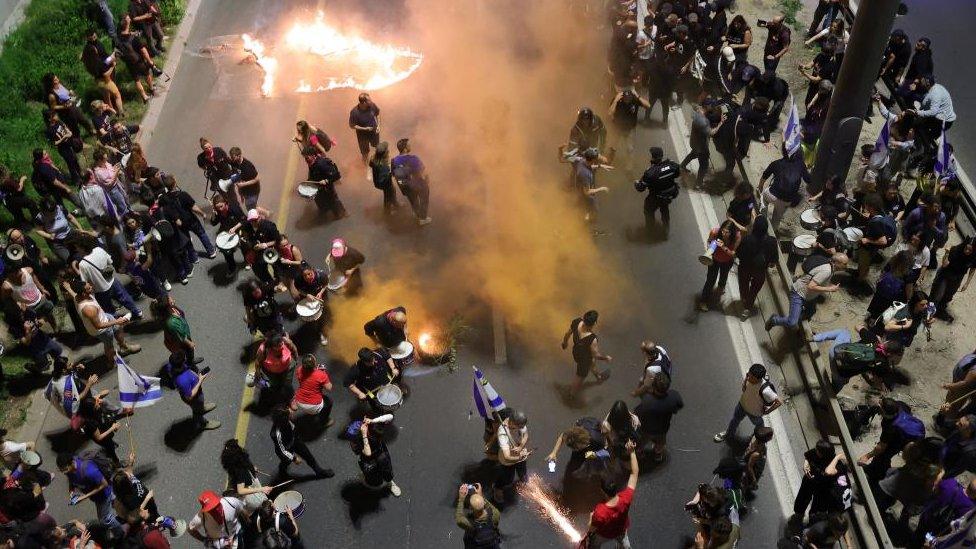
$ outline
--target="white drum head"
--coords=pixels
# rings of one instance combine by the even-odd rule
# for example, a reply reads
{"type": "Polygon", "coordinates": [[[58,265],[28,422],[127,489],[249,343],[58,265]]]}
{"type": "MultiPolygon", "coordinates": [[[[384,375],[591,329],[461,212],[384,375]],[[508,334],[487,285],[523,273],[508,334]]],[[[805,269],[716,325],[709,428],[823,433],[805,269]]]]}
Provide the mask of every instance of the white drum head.
{"type": "Polygon", "coordinates": [[[806,222],[815,224],[821,222],[819,211],[815,208],[810,208],[801,212],[801,219],[806,222]]]}
{"type": "Polygon", "coordinates": [[[402,390],[396,385],[391,384],[381,387],[376,394],[376,399],[379,404],[386,406],[392,406],[398,404],[402,401],[402,390]]]}
{"type": "Polygon", "coordinates": [[[392,358],[397,359],[402,359],[407,357],[413,354],[414,350],[413,346],[410,342],[405,340],[396,347],[388,349],[392,358]]]}
{"type": "Polygon", "coordinates": [[[240,238],[237,234],[226,232],[219,232],[214,239],[217,247],[222,250],[230,250],[235,248],[239,245],[240,238]]]}
{"type": "Polygon", "coordinates": [[[813,248],[816,242],[816,236],[814,235],[805,234],[796,236],[793,240],[793,244],[795,248],[802,249],[809,249],[813,248]]]}
{"type": "Polygon", "coordinates": [[[314,298],[306,298],[296,303],[296,313],[302,317],[311,317],[319,313],[323,304],[314,298]]]}
{"type": "Polygon", "coordinates": [[[306,198],[313,198],[317,194],[319,189],[316,185],[305,183],[300,183],[297,188],[299,195],[306,198]]]}
{"type": "Polygon", "coordinates": [[[283,512],[290,510],[294,511],[302,505],[303,501],[303,497],[301,493],[293,490],[283,492],[275,497],[273,501],[275,508],[283,512]]]}

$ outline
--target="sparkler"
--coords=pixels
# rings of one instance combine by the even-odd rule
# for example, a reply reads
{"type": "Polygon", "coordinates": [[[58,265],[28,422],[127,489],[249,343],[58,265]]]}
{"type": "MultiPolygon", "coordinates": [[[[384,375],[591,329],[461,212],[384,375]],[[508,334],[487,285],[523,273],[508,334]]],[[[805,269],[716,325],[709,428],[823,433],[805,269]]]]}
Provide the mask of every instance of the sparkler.
{"type": "Polygon", "coordinates": [[[536,474],[530,474],[525,482],[519,488],[520,495],[534,503],[540,516],[551,524],[572,543],[577,544],[582,540],[582,536],[568,517],[568,512],[563,509],[545,487],[541,478],[536,474]]]}

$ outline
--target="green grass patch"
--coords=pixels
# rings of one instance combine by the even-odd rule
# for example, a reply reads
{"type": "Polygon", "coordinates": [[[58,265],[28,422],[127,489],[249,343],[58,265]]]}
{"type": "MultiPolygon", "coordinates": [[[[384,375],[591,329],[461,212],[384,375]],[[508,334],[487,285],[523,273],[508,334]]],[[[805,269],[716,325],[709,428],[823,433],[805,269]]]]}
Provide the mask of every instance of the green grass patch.
{"type": "Polygon", "coordinates": [[[797,17],[803,6],[802,0],[779,0],[780,7],[784,15],[786,23],[795,30],[803,30],[803,25],[799,22],[797,17]]]}

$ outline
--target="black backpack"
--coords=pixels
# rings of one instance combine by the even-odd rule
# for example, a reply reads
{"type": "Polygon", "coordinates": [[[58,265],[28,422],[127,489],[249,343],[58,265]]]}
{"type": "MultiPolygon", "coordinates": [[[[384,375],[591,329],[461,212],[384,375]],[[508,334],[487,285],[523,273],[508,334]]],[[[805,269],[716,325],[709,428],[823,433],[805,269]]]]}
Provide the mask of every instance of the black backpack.
{"type": "Polygon", "coordinates": [[[473,521],[473,528],[465,532],[464,539],[464,549],[500,549],[501,536],[494,524],[490,519],[483,521],[473,521]]]}
{"type": "Polygon", "coordinates": [[[810,274],[815,269],[821,266],[826,265],[831,263],[831,258],[819,253],[815,253],[803,261],[801,265],[802,272],[805,274],[810,274]]]}
{"type": "Polygon", "coordinates": [[[94,463],[98,469],[107,481],[111,482],[112,477],[116,469],[115,465],[107,455],[103,451],[96,449],[89,449],[78,454],[80,460],[94,463]]]}
{"type": "Polygon", "coordinates": [[[330,151],[332,147],[332,141],[328,135],[321,129],[316,129],[314,133],[318,139],[319,143],[323,148],[326,152],[330,151]]]}
{"type": "Polygon", "coordinates": [[[316,176],[320,177],[324,180],[330,183],[334,183],[341,179],[341,174],[337,165],[329,157],[321,156],[315,161],[316,169],[316,176]]]}

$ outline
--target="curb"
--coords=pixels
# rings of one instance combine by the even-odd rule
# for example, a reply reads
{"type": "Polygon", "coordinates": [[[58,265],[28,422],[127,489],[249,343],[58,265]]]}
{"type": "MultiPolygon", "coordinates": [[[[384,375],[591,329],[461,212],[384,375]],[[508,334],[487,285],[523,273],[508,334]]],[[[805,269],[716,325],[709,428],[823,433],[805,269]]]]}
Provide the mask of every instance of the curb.
{"type": "MultiPolygon", "coordinates": [[[[31,395],[31,403],[27,411],[27,419],[10,438],[16,440],[30,440],[36,442],[40,437],[49,412],[53,406],[44,398],[44,389],[38,389],[31,395]]],[[[171,40],[169,53],[163,71],[173,77],[180,65],[186,45],[186,40],[191,31],[202,0],[189,0],[186,10],[175,37],[171,40]]],[[[152,99],[140,125],[141,129],[138,141],[148,151],[150,141],[158,121],[168,93],[168,88],[152,99]]],[[[23,18],[23,8],[31,0],[22,0],[0,31],[0,37],[4,37],[9,30],[8,25],[20,9],[19,16],[23,18]]],[[[2,51],[2,43],[0,43],[0,51],[2,51]]]]}
{"type": "Polygon", "coordinates": [[[19,24],[23,21],[26,8],[31,0],[19,0],[3,23],[0,27],[0,52],[2,52],[4,43],[9,34],[14,31],[19,24]]]}

